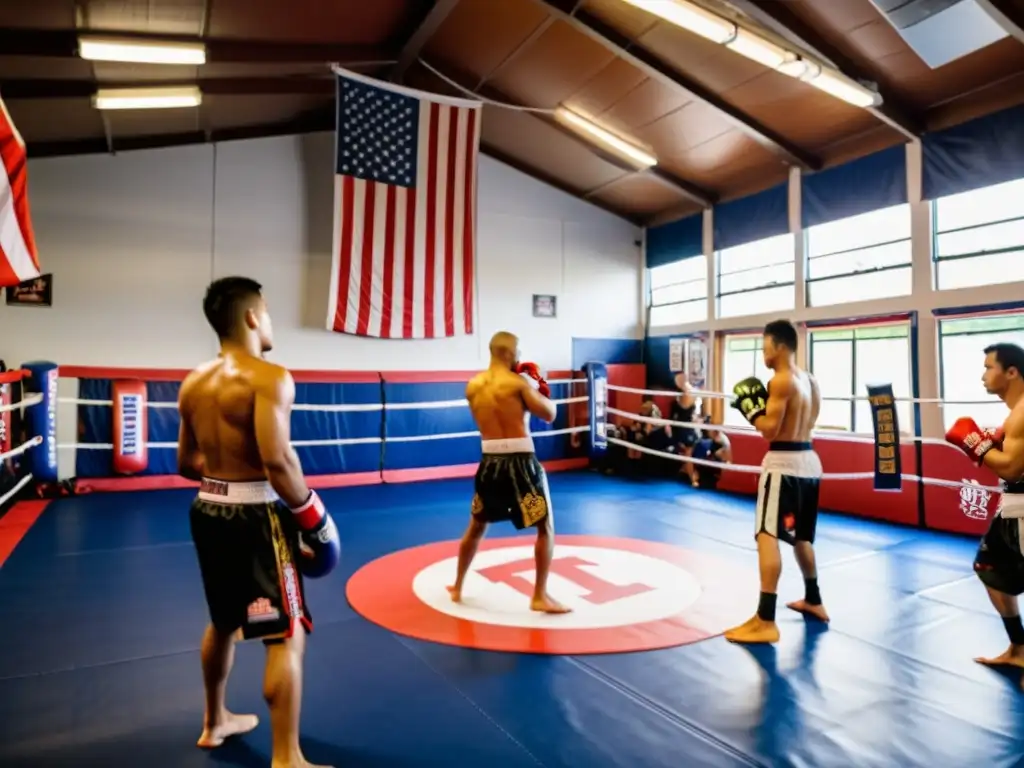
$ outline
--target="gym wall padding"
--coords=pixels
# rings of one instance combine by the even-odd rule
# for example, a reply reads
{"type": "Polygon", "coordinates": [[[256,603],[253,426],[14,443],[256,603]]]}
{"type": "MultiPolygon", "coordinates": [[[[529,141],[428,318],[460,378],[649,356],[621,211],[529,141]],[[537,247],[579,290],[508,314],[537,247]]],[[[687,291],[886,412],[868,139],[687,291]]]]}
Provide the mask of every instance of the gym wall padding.
{"type": "Polygon", "coordinates": [[[685,218],[646,230],[645,254],[646,268],[652,268],[699,256],[703,253],[703,214],[699,213],[685,218]]]}
{"type": "Polygon", "coordinates": [[[739,246],[789,232],[788,194],[788,183],[784,183],[755,194],[715,206],[713,215],[714,247],[716,251],[739,246]]]}
{"type": "Polygon", "coordinates": [[[606,364],[622,364],[641,363],[643,359],[643,341],[639,339],[584,338],[572,338],[572,366],[574,370],[582,370],[583,365],[589,362],[602,362],[606,364]]]}
{"type": "MultiPolygon", "coordinates": [[[[448,439],[406,442],[385,442],[383,470],[393,470],[465,464],[480,460],[480,437],[466,437],[448,439]]],[[[386,441],[396,437],[419,436],[475,431],[476,427],[467,407],[390,410],[386,411],[385,429],[386,441]]],[[[385,374],[383,386],[385,402],[389,404],[455,400],[465,400],[466,382],[442,382],[391,383],[385,374]]]]}
{"type": "Polygon", "coordinates": [[[901,204],[908,203],[906,152],[905,144],[896,146],[826,170],[801,176],[801,208],[802,226],[806,228],[901,204]]]}

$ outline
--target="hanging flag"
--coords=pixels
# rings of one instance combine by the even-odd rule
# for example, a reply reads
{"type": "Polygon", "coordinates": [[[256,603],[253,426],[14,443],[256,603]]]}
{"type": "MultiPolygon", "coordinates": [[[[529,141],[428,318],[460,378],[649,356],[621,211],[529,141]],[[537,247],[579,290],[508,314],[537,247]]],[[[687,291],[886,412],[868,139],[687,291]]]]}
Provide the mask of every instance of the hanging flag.
{"type": "Polygon", "coordinates": [[[386,83],[337,69],[337,101],[334,238],[327,328],[336,332],[383,338],[435,338],[473,333],[476,233],[476,184],[481,112],[480,102],[447,98],[386,83]]]}
{"type": "Polygon", "coordinates": [[[29,209],[26,147],[1,98],[0,101],[0,158],[3,168],[0,178],[0,287],[9,287],[40,276],[40,269],[29,209]]]}

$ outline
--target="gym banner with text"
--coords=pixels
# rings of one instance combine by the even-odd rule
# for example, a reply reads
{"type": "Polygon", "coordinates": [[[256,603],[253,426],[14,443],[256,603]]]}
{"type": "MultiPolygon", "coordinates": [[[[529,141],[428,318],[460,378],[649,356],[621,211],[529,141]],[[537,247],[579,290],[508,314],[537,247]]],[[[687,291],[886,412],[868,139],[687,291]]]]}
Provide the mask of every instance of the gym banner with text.
{"type": "Polygon", "coordinates": [[[874,489],[879,490],[900,490],[902,474],[898,419],[895,406],[895,400],[891,384],[871,385],[867,387],[873,422],[875,439],[875,448],[874,489]]]}

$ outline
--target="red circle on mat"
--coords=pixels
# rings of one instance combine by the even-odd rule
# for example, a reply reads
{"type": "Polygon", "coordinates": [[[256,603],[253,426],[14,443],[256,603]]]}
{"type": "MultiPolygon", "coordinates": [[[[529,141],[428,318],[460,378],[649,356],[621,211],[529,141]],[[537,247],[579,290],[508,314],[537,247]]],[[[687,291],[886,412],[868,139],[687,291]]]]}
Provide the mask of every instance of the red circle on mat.
{"type": "Polygon", "coordinates": [[[346,591],[350,604],[364,618],[398,634],[444,644],[498,651],[569,655],[650,650],[687,644],[711,637],[744,620],[753,609],[750,601],[757,588],[756,573],[746,564],[658,542],[599,536],[559,536],[548,586],[551,595],[574,609],[569,615],[549,615],[528,610],[533,581],[533,536],[483,540],[466,580],[461,604],[452,603],[445,587],[454,580],[459,541],[433,543],[389,554],[362,567],[349,580],[346,591]]]}

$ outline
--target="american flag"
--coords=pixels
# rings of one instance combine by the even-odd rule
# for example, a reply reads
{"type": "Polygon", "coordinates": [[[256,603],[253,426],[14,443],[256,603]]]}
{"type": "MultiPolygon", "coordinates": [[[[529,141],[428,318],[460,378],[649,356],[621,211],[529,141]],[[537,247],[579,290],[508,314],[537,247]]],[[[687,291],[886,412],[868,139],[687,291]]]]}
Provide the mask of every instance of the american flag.
{"type": "Polygon", "coordinates": [[[383,338],[435,338],[473,333],[476,232],[476,182],[481,110],[480,103],[440,97],[337,70],[337,113],[334,240],[327,328],[336,332],[383,338]]]}
{"type": "Polygon", "coordinates": [[[3,171],[0,175],[0,287],[13,286],[41,275],[29,208],[27,174],[27,157],[25,145],[1,99],[0,100],[0,156],[3,171]]]}

